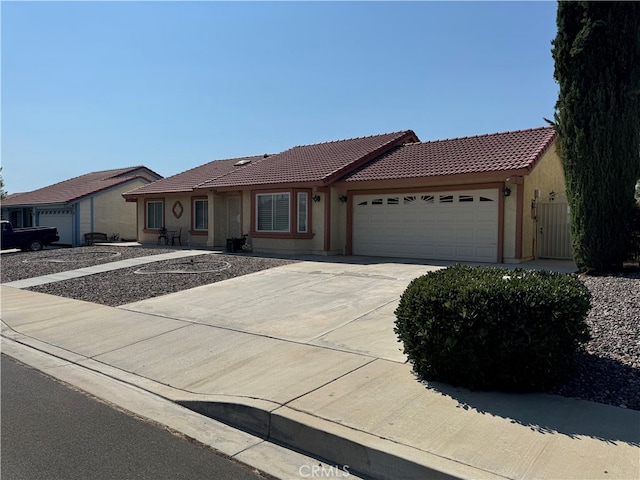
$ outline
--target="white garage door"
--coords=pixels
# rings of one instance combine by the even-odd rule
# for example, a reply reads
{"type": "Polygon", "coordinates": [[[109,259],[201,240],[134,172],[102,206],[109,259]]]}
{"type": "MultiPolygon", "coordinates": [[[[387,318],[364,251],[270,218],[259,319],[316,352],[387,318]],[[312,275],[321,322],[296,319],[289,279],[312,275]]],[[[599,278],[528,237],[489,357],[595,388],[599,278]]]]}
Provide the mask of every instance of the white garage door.
{"type": "Polygon", "coordinates": [[[54,210],[50,211],[39,211],[39,226],[57,227],[60,239],[58,243],[73,245],[73,228],[72,230],[73,217],[70,210],[54,210]]]}
{"type": "Polygon", "coordinates": [[[467,261],[496,262],[498,251],[498,189],[442,192],[424,192],[377,195],[354,195],[353,253],[357,255],[384,256],[467,261]]]}

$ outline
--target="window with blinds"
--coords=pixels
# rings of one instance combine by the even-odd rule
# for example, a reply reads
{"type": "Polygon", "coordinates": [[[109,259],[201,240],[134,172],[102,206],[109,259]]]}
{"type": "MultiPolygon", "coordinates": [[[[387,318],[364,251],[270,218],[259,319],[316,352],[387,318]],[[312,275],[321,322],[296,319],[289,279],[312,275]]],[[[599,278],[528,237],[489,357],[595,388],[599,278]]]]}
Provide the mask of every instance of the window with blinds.
{"type": "Polygon", "coordinates": [[[262,232],[290,232],[290,193],[285,193],[256,194],[257,227],[257,231],[262,232]]]}
{"type": "Polygon", "coordinates": [[[193,206],[194,218],[193,224],[195,230],[208,230],[208,200],[204,199],[196,199],[193,206]]]}
{"type": "Polygon", "coordinates": [[[308,233],[308,192],[297,192],[297,202],[298,218],[297,233],[308,233]]]}
{"type": "Polygon", "coordinates": [[[151,229],[159,229],[163,227],[163,201],[148,201],[146,205],[147,209],[147,221],[146,228],[151,229]]]}

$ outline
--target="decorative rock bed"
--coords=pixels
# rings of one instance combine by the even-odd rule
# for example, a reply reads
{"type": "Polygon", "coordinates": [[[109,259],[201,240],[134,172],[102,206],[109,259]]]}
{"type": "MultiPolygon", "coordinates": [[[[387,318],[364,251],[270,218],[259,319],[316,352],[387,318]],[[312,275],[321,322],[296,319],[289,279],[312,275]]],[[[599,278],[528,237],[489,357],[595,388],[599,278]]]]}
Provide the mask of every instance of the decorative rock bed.
{"type": "MultiPolygon", "coordinates": [[[[225,255],[210,253],[205,253],[197,256],[159,261],[133,267],[119,269],[30,288],[30,290],[112,306],[116,306],[188,289],[263,270],[292,262],[287,260],[240,255],[225,255]]],[[[114,247],[100,246],[26,253],[2,255],[2,283],[10,281],[44,275],[132,258],[161,254],[176,251],[169,249],[114,247]]]]}

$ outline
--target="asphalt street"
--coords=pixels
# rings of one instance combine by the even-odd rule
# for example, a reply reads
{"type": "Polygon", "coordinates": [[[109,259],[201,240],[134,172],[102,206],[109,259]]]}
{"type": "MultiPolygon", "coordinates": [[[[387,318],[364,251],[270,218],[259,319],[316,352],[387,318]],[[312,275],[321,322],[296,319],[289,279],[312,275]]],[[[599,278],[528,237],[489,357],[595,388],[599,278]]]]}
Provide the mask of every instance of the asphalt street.
{"type": "Polygon", "coordinates": [[[98,401],[2,354],[1,361],[1,441],[2,445],[1,474],[3,480],[86,480],[141,479],[157,480],[202,479],[255,480],[265,478],[244,465],[221,456],[211,449],[189,441],[159,426],[129,415],[98,401]]]}

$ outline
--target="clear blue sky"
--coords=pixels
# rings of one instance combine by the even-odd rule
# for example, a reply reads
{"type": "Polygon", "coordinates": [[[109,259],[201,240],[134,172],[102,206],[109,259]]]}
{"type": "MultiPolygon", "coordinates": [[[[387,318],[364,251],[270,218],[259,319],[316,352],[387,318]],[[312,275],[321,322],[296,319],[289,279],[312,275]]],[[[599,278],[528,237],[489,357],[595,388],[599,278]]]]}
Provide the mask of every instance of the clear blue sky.
{"type": "Polygon", "coordinates": [[[92,171],[143,165],[166,177],[215,159],[279,152],[293,146],[411,129],[424,141],[537,127],[553,116],[558,87],[554,81],[550,41],[555,37],[556,2],[68,2],[1,2],[2,173],[8,193],[32,190],[92,171]]]}

